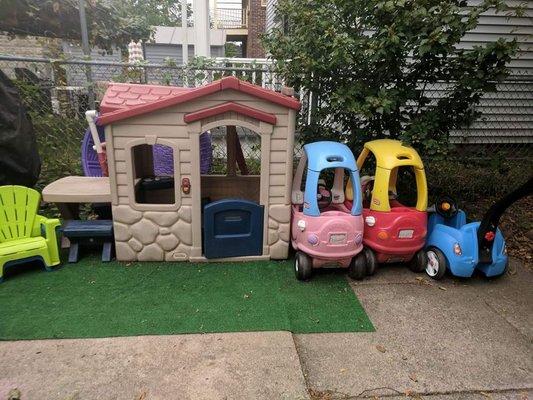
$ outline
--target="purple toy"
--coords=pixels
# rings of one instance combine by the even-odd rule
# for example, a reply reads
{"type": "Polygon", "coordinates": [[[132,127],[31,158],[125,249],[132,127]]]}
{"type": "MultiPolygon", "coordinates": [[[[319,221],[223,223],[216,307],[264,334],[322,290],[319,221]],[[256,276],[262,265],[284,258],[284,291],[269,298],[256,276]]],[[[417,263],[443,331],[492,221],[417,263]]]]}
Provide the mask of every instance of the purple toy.
{"type": "MultiPolygon", "coordinates": [[[[99,177],[103,176],[101,168],[98,159],[96,150],[93,148],[94,142],[89,128],[87,128],[82,142],[81,149],[81,162],[83,170],[85,176],[99,177]]],[[[97,128],[101,143],[105,141],[105,132],[103,127],[97,125],[97,128]]]]}
{"type": "MultiPolygon", "coordinates": [[[[101,177],[102,173],[96,152],[93,148],[94,144],[89,128],[87,128],[82,142],[81,151],[81,158],[83,171],[85,176],[101,177]]],[[[154,172],[156,176],[170,176],[174,174],[172,151],[170,147],[156,144],[153,149],[154,165],[154,172]]],[[[212,161],[212,155],[211,138],[209,132],[205,132],[200,135],[200,170],[201,174],[206,174],[210,172],[212,161]]],[[[101,142],[105,141],[104,127],[97,126],[98,132],[101,142]]]]}

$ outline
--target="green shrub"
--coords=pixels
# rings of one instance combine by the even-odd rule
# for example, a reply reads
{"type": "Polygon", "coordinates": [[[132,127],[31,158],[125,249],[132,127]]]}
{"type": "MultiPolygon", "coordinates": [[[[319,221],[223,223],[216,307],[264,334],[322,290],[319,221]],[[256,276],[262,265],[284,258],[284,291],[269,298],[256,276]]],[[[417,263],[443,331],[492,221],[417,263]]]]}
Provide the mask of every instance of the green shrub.
{"type": "Polygon", "coordinates": [[[478,115],[474,107],[485,92],[496,91],[496,83],[505,78],[509,72],[506,65],[517,50],[517,41],[500,40],[468,50],[456,46],[467,32],[476,27],[481,13],[493,7],[497,12],[509,9],[502,0],[483,0],[475,5],[467,6],[467,1],[447,0],[279,0],[277,7],[277,17],[280,23],[265,39],[265,47],[276,61],[278,70],[289,85],[313,93],[311,124],[301,120],[303,138],[305,142],[321,139],[341,140],[356,148],[366,141],[382,137],[398,138],[407,143],[413,143],[423,155],[444,155],[448,149],[450,131],[471,123],[478,115]],[[445,85],[437,100],[434,95],[435,85],[445,85]]]}

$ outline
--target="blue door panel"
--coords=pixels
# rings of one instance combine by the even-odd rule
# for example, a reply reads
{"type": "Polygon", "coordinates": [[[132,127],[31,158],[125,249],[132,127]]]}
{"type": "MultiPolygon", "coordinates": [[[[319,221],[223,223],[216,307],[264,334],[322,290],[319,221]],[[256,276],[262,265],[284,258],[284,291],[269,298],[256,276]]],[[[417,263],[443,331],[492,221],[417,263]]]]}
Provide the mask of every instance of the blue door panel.
{"type": "Polygon", "coordinates": [[[224,199],[207,204],[204,208],[203,219],[203,234],[204,254],[206,258],[219,258],[243,256],[262,255],[264,212],[264,207],[253,202],[245,200],[228,199],[224,199]]]}
{"type": "Polygon", "coordinates": [[[214,232],[215,236],[246,234],[250,234],[251,228],[251,223],[252,214],[247,210],[222,210],[214,213],[214,232]]]}

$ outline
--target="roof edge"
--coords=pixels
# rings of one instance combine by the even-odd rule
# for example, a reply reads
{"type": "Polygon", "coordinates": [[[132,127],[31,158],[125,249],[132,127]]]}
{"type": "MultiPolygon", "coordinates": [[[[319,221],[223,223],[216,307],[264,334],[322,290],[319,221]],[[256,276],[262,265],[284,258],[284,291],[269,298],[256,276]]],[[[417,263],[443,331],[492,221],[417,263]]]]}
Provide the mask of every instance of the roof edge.
{"type": "Polygon", "coordinates": [[[189,113],[184,116],[184,122],[189,123],[194,122],[202,119],[232,111],[270,124],[275,125],[277,121],[276,115],[259,110],[255,108],[231,102],[227,102],[220,105],[210,107],[197,111],[189,113]]]}

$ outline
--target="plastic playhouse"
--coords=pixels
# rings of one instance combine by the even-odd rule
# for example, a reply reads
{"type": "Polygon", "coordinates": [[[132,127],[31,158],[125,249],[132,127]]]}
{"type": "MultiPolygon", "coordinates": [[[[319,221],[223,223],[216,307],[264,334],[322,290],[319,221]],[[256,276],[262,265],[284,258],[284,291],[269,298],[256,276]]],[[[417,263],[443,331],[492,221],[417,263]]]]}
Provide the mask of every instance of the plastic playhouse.
{"type": "MultiPolygon", "coordinates": [[[[102,100],[97,125],[105,128],[105,142],[102,150],[96,142],[97,152],[105,151],[109,177],[92,177],[95,191],[109,186],[109,199],[112,209],[116,256],[121,261],[178,261],[182,260],[201,261],[212,259],[287,259],[290,236],[290,204],[295,120],[300,103],[292,97],[241,81],[233,77],[227,77],[198,88],[181,88],[162,86],[110,83],[102,100]],[[202,152],[201,134],[221,126],[239,126],[247,128],[260,136],[261,157],[259,174],[232,174],[230,168],[225,175],[204,174],[202,168],[210,152],[202,152]]],[[[68,204],[70,196],[79,196],[80,192],[66,188],[70,181],[62,181],[61,203],[68,204]]],[[[47,198],[58,198],[56,191],[59,185],[56,181],[42,193],[47,198]]],[[[228,165],[234,164],[239,152],[228,150],[228,165]]],[[[83,201],[98,202],[87,193],[83,201]]],[[[86,143],[87,155],[92,146],[86,143]]]]}
{"type": "MultiPolygon", "coordinates": [[[[361,170],[372,154],[375,159],[375,176],[362,176],[361,181],[363,196],[363,212],[365,224],[364,235],[364,240],[367,262],[371,268],[375,268],[376,263],[408,262],[411,269],[417,272],[423,271],[426,266],[426,258],[423,249],[425,242],[427,230],[427,186],[424,168],[421,158],[412,147],[404,146],[399,140],[381,139],[365,143],[364,147],[356,163],[361,170]],[[397,186],[400,169],[408,169],[414,176],[416,181],[417,197],[415,206],[406,206],[399,201],[397,186]]],[[[347,192],[347,202],[350,206],[353,196],[350,185],[347,192]]]]}
{"type": "Polygon", "coordinates": [[[310,278],[313,268],[329,266],[347,267],[352,278],[361,280],[366,272],[365,261],[359,255],[363,248],[363,224],[360,187],[356,183],[355,192],[355,200],[349,209],[344,204],[345,174],[354,182],[359,183],[359,176],[353,153],[346,145],[333,142],[315,142],[303,146],[304,153],[299,162],[292,185],[292,219],[291,240],[293,248],[297,251],[295,258],[295,271],[297,279],[304,280],[310,278]],[[330,170],[334,175],[331,190],[327,189],[327,184],[320,176],[330,170]],[[305,173],[305,187],[302,189],[302,179],[305,173]]]}

